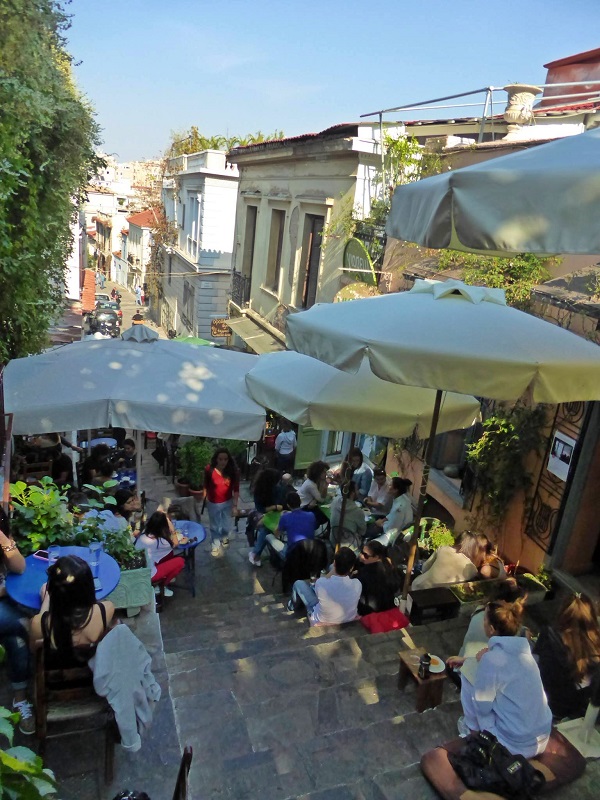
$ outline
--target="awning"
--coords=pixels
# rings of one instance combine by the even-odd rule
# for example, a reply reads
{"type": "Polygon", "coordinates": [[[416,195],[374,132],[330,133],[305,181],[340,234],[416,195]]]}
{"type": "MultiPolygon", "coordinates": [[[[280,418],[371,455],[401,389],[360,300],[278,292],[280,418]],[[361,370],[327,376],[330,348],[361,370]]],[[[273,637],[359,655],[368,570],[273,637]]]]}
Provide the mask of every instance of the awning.
{"type": "Polygon", "coordinates": [[[227,324],[233,331],[238,336],[255,352],[259,354],[281,351],[285,350],[284,344],[277,339],[245,316],[227,320],[227,324]]]}

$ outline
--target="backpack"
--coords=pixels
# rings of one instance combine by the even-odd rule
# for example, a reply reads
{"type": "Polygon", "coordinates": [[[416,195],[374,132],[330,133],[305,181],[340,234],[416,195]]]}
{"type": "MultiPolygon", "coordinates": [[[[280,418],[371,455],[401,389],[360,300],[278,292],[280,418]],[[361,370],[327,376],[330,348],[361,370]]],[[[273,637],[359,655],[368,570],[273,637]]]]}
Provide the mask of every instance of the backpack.
{"type": "Polygon", "coordinates": [[[469,789],[491,792],[515,800],[528,800],[541,791],[545,783],[545,776],[533,767],[522,755],[512,755],[505,746],[499,743],[495,736],[487,731],[472,732],[465,740],[459,752],[448,754],[449,761],[456,772],[469,789]]]}

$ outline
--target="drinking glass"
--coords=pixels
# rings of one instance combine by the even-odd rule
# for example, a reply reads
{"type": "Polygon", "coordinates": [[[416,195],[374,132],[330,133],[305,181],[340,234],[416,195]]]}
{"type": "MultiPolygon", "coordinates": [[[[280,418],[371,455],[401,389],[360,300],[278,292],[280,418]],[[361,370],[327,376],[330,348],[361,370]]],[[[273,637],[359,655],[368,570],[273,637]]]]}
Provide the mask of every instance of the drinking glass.
{"type": "Polygon", "coordinates": [[[48,548],[48,566],[53,566],[59,558],[61,553],[61,549],[59,545],[50,545],[48,548]]]}
{"type": "Polygon", "coordinates": [[[103,542],[95,540],[89,544],[90,557],[89,564],[94,578],[98,577],[100,555],[102,551],[103,547],[103,542]]]}

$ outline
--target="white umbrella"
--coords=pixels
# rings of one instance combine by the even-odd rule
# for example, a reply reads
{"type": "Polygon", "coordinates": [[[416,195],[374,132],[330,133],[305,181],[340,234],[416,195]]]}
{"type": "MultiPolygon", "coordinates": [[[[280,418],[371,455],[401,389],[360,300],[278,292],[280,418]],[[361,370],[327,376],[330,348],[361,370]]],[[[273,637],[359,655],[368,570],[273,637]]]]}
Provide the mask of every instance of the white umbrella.
{"type": "Polygon", "coordinates": [[[256,361],[256,356],[218,348],[193,348],[186,344],[162,339],[140,343],[112,339],[105,341],[88,341],[76,342],[46,353],[10,361],[4,372],[5,411],[14,413],[13,434],[26,434],[110,426],[222,438],[255,440],[261,437],[266,413],[247,393],[244,377],[256,361]]]}
{"type": "Polygon", "coordinates": [[[533,316],[506,306],[503,291],[468,286],[458,281],[417,281],[411,291],[335,304],[319,304],[304,312],[287,316],[287,346],[346,371],[357,372],[365,359],[373,373],[384,380],[436,389],[436,402],[429,437],[407,577],[410,573],[425,496],[434,438],[444,389],[502,400],[518,399],[527,389],[535,402],[554,403],[600,399],[600,348],[576,335],[533,316]]]}
{"type": "Polygon", "coordinates": [[[143,324],[137,324],[130,327],[122,332],[121,337],[124,341],[147,342],[154,341],[160,337],[157,331],[143,324]]]}
{"type": "MultiPolygon", "coordinates": [[[[255,365],[246,375],[246,383],[252,397],[259,403],[298,424],[307,425],[319,430],[345,430],[397,438],[411,435],[417,425],[422,433],[430,428],[436,393],[430,389],[396,385],[375,377],[365,364],[356,375],[344,373],[318,360],[293,351],[283,351],[259,356],[255,365]]],[[[479,419],[480,404],[473,396],[445,392],[437,431],[446,431],[469,427],[479,419]]]]}
{"type": "Polygon", "coordinates": [[[493,159],[396,188],[386,229],[389,236],[433,248],[444,248],[502,254],[525,252],[548,254],[600,254],[600,127],[587,132],[530,148],[524,151],[493,159]]]}

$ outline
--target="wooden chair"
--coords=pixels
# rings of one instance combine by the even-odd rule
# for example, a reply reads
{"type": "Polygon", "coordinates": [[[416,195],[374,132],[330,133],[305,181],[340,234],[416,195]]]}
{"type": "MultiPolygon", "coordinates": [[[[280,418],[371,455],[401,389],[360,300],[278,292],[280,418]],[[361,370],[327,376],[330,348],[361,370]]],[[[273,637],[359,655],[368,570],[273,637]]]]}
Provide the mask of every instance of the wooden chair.
{"type": "Polygon", "coordinates": [[[38,481],[43,477],[52,475],[52,460],[46,460],[48,461],[43,461],[31,463],[24,462],[21,466],[19,473],[19,479],[27,483],[38,481]]]}
{"type": "Polygon", "coordinates": [[[104,731],[105,744],[104,753],[104,781],[108,784],[112,782],[114,763],[114,746],[117,739],[117,730],[112,710],[106,699],[99,697],[95,692],[93,686],[93,675],[88,665],[70,669],[46,669],[44,647],[40,644],[35,651],[35,706],[36,736],[39,741],[39,753],[43,757],[47,739],[71,735],[83,735],[96,731],[104,731]],[[49,727],[57,728],[49,733],[49,727]]]}
{"type": "Polygon", "coordinates": [[[191,746],[185,746],[181,760],[177,779],[173,795],[171,800],[188,800],[190,796],[189,793],[189,773],[193,756],[193,751],[191,746]]]}

